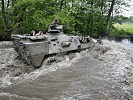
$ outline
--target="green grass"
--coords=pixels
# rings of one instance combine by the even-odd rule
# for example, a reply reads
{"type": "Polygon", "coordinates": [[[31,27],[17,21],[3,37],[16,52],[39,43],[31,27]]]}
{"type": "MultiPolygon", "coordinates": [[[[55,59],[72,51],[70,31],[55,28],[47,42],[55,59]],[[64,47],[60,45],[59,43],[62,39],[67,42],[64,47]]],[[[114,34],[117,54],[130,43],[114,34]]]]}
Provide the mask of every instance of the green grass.
{"type": "Polygon", "coordinates": [[[133,34],[133,23],[124,23],[120,24],[114,24],[114,26],[118,29],[122,29],[131,34],[133,34]]]}

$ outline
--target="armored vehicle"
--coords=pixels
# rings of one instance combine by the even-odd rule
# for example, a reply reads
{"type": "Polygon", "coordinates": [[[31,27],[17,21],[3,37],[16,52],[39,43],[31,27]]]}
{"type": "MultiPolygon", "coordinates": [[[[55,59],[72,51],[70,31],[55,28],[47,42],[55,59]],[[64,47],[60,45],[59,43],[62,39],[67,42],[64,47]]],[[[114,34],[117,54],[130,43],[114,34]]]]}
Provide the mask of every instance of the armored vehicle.
{"type": "Polygon", "coordinates": [[[88,48],[94,43],[93,39],[88,36],[89,37],[75,36],[71,36],[64,34],[63,29],[63,25],[59,25],[55,27],[57,28],[52,29],[49,27],[48,31],[44,34],[36,34],[33,32],[34,35],[31,36],[30,34],[28,35],[22,35],[12,34],[12,36],[11,36],[14,48],[22,59],[29,64],[33,65],[35,67],[40,67],[45,57],[52,54],[56,54],[65,52],[74,51],[79,51],[79,50],[88,48]]]}

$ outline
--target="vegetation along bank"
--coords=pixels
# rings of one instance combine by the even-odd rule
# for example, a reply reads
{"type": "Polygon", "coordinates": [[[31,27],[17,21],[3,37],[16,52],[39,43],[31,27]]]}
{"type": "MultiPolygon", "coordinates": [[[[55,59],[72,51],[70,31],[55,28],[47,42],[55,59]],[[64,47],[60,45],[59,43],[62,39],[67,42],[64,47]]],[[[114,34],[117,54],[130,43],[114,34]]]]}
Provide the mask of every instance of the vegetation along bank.
{"type": "Polygon", "coordinates": [[[128,5],[123,1],[125,0],[68,0],[17,0],[1,0],[0,3],[1,8],[0,9],[0,21],[0,40],[10,40],[10,36],[12,33],[19,34],[25,34],[29,33],[33,30],[37,30],[37,31],[41,30],[45,30],[47,29],[49,25],[55,17],[59,19],[60,24],[63,24],[65,29],[65,33],[68,34],[91,35],[90,36],[98,38],[98,37],[103,36],[116,36],[121,37],[126,36],[132,33],[133,33],[133,30],[126,31],[122,29],[115,27],[114,26],[115,23],[120,23],[124,21],[129,21],[129,18],[126,18],[122,16],[117,16],[121,12],[118,12],[121,5],[126,6],[128,5]]]}

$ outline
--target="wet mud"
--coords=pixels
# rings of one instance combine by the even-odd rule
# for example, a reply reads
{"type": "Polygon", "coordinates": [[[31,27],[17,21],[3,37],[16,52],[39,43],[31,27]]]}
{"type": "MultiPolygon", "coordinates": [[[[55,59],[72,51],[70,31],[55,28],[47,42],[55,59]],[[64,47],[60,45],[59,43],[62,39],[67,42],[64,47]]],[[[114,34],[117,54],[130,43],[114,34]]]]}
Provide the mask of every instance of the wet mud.
{"type": "Polygon", "coordinates": [[[10,42],[6,43],[1,43],[2,48],[0,50],[0,60],[1,58],[0,65],[0,99],[5,100],[133,100],[133,47],[120,43],[115,42],[113,41],[103,40],[103,45],[96,44],[95,46],[79,53],[71,53],[71,54],[59,57],[54,57],[58,60],[50,64],[47,63],[47,59],[43,64],[43,66],[38,69],[34,69],[34,68],[25,64],[19,59],[17,53],[13,49],[10,42]],[[4,47],[2,44],[9,45],[4,47]]]}

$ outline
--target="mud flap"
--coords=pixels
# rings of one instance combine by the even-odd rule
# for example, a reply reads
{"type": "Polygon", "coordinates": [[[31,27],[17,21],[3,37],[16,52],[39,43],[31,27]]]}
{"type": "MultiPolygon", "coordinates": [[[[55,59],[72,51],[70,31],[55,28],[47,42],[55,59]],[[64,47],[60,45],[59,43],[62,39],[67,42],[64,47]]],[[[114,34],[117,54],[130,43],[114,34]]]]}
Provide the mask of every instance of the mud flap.
{"type": "Polygon", "coordinates": [[[31,64],[36,68],[40,67],[43,61],[44,57],[44,55],[35,55],[31,57],[31,64]]]}

